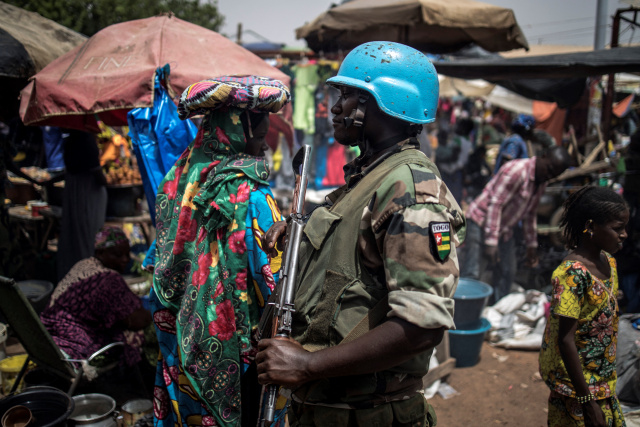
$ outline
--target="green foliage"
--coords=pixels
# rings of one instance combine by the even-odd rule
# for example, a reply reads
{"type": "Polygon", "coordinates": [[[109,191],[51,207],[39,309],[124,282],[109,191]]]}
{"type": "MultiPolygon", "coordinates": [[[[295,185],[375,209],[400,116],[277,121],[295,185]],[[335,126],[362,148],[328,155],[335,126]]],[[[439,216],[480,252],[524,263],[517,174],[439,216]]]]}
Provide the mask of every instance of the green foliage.
{"type": "Polygon", "coordinates": [[[138,0],[134,1],[126,0],[4,0],[9,3],[27,10],[39,13],[43,16],[85,35],[91,36],[100,30],[112,24],[155,16],[164,13],[172,12],[179,18],[218,32],[224,21],[224,17],[219,13],[216,0],[138,0]]]}

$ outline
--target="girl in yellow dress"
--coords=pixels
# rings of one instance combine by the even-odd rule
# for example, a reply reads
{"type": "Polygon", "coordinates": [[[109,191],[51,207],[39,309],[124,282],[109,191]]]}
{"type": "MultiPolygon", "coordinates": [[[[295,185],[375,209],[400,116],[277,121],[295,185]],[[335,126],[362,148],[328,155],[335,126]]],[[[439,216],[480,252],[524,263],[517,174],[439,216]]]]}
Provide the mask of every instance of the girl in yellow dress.
{"type": "Polygon", "coordinates": [[[552,275],[553,295],[551,305],[551,313],[547,323],[539,359],[542,378],[551,390],[548,409],[548,426],[576,426],[626,426],[615,391],[617,375],[615,369],[618,323],[617,304],[618,280],[615,259],[610,255],[619,250],[627,236],[626,228],[629,218],[629,211],[623,199],[609,188],[586,186],[569,196],[564,204],[564,210],[560,225],[571,251],[552,275]]]}

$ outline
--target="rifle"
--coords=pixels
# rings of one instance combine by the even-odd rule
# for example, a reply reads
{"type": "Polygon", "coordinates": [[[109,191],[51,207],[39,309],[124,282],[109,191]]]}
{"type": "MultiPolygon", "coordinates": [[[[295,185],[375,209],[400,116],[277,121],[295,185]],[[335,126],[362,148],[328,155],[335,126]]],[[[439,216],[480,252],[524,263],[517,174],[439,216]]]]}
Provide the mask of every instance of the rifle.
{"type": "MultiPolygon", "coordinates": [[[[303,215],[308,172],[311,158],[311,146],[305,144],[293,158],[293,167],[296,174],[296,182],[292,204],[292,210],[287,220],[284,255],[279,285],[269,299],[267,307],[260,321],[258,329],[258,339],[274,337],[279,338],[289,338],[291,333],[292,314],[295,310],[294,303],[295,281],[299,259],[298,254],[305,224],[303,215]]],[[[258,421],[259,426],[269,426],[274,422],[277,396],[279,385],[267,385],[263,387],[260,402],[261,415],[258,421]]]]}

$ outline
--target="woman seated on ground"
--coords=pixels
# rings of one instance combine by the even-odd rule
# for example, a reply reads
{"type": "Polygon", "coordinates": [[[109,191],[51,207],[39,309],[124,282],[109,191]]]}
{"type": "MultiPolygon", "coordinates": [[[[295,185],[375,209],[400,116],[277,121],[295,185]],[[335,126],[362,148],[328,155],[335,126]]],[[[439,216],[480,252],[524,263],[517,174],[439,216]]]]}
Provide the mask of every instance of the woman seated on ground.
{"type": "Polygon", "coordinates": [[[144,309],[139,298],[131,291],[121,275],[130,261],[130,245],[127,237],[121,229],[116,227],[103,227],[95,236],[95,256],[77,262],[59,283],[53,293],[49,305],[41,315],[41,320],[58,346],[71,358],[86,358],[102,347],[111,343],[120,341],[125,343],[124,359],[127,365],[132,366],[141,360],[140,348],[144,340],[143,329],[151,323],[151,316],[148,310],[144,309]]]}

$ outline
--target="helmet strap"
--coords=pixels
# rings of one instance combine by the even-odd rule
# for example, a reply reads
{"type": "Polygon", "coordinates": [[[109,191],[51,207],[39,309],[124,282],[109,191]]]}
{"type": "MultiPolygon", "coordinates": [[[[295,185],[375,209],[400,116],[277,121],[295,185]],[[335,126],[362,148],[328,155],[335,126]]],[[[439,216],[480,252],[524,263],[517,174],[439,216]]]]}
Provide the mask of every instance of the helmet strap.
{"type": "Polygon", "coordinates": [[[359,91],[358,100],[358,104],[355,109],[352,110],[351,114],[343,119],[346,128],[353,126],[360,128],[360,134],[357,141],[350,146],[355,146],[359,145],[364,139],[364,123],[366,112],[366,104],[369,98],[369,93],[363,91],[359,91]]]}
{"type": "Polygon", "coordinates": [[[358,100],[358,105],[351,113],[348,117],[344,118],[344,122],[346,129],[352,126],[361,127],[363,126],[366,112],[366,103],[369,98],[369,94],[363,91],[359,91],[358,100]]]}

